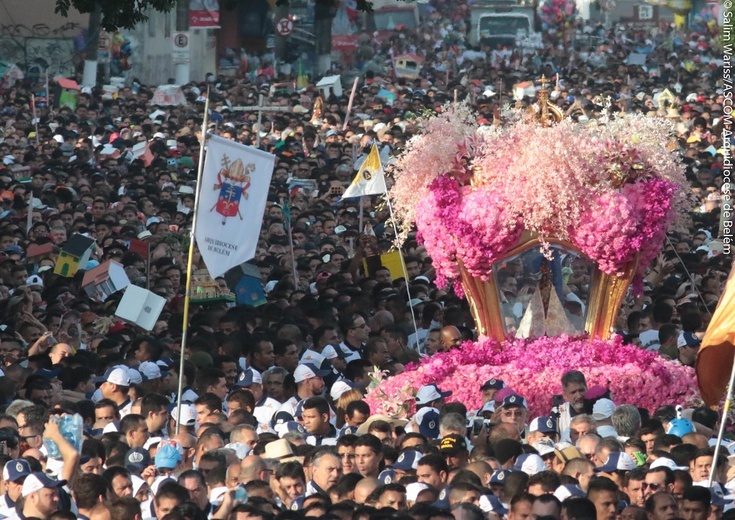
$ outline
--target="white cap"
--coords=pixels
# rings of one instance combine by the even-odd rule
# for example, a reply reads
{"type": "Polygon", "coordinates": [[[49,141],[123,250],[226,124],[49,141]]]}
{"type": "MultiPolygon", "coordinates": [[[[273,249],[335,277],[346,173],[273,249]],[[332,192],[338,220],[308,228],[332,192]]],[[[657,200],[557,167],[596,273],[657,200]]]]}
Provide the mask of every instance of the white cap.
{"type": "Polygon", "coordinates": [[[27,476],[22,487],[22,496],[27,497],[33,493],[39,491],[45,487],[52,488],[59,488],[67,483],[63,480],[61,481],[53,479],[41,472],[36,472],[27,476]]]}
{"type": "Polygon", "coordinates": [[[218,505],[223,501],[224,496],[229,490],[229,488],[225,486],[219,486],[213,488],[210,493],[209,501],[213,504],[218,505]]]}
{"type": "Polygon", "coordinates": [[[660,467],[664,467],[668,468],[673,471],[680,470],[689,470],[689,468],[681,466],[677,466],[675,462],[671,459],[666,457],[661,457],[653,461],[650,465],[650,469],[654,469],[660,467]]]}
{"type": "Polygon", "coordinates": [[[323,377],[323,372],[318,370],[314,371],[315,366],[312,365],[310,366],[306,364],[299,364],[294,372],[294,380],[297,384],[304,381],[318,376],[323,377]]]}
{"type": "Polygon", "coordinates": [[[552,439],[547,438],[543,438],[537,442],[532,444],[532,447],[538,451],[539,456],[542,457],[551,453],[554,453],[556,448],[554,443],[552,439]]]}
{"type": "Polygon", "coordinates": [[[318,366],[321,364],[326,357],[325,353],[327,346],[320,354],[312,350],[308,350],[304,352],[304,353],[300,359],[300,363],[312,363],[318,366]]]}
{"type": "Polygon", "coordinates": [[[330,345],[326,345],[323,349],[321,353],[324,358],[331,360],[336,358],[339,357],[337,352],[334,346],[330,345]]]}
{"type": "Polygon", "coordinates": [[[255,384],[263,384],[262,376],[260,372],[251,367],[250,370],[252,370],[252,383],[255,384]]]}
{"type": "Polygon", "coordinates": [[[105,381],[116,385],[125,386],[130,386],[131,380],[126,367],[122,366],[119,366],[112,369],[107,375],[105,381]]]}
{"type": "MultiPolygon", "coordinates": [[[[196,423],[197,413],[196,409],[192,404],[188,403],[182,403],[181,408],[181,419],[180,423],[185,426],[192,426],[196,423]]],[[[178,416],[178,405],[172,410],[171,415],[176,422],[179,423],[178,416]]]]}
{"type": "Polygon", "coordinates": [[[340,380],[335,382],[332,386],[330,393],[332,400],[336,402],[343,394],[353,389],[353,388],[344,381],[340,380]]]}
{"type": "Polygon", "coordinates": [[[138,370],[131,368],[127,368],[127,371],[131,386],[132,385],[137,385],[142,383],[143,382],[143,378],[141,374],[138,370]]]}
{"type": "MultiPolygon", "coordinates": [[[[149,437],[149,438],[144,445],[143,448],[147,450],[150,450],[150,448],[156,446],[163,441],[163,437],[159,436],[152,436],[154,437],[149,437]]],[[[136,494],[138,493],[133,493],[136,494]]]]}
{"type": "Polygon", "coordinates": [[[146,484],[146,481],[137,475],[131,474],[131,479],[133,487],[133,498],[137,495],[141,488],[143,484],[146,484]]]}
{"type": "Polygon", "coordinates": [[[419,482],[411,482],[406,487],[406,500],[409,502],[415,502],[420,492],[430,488],[427,484],[419,482]]]}
{"type": "Polygon", "coordinates": [[[162,377],[161,371],[159,366],[154,362],[148,361],[144,361],[139,365],[138,370],[145,378],[147,380],[157,379],[162,377]]]}
{"type": "Polygon", "coordinates": [[[415,400],[417,405],[422,405],[430,403],[436,400],[450,396],[453,392],[441,392],[436,384],[430,384],[421,387],[416,394],[415,400]]]}
{"type": "Polygon", "coordinates": [[[33,275],[29,277],[28,277],[25,283],[27,287],[37,286],[44,287],[44,285],[43,281],[41,277],[37,275],[33,275]]]}
{"type": "Polygon", "coordinates": [[[609,399],[605,398],[601,398],[594,403],[593,410],[593,419],[597,421],[605,420],[610,418],[617,407],[613,401],[609,399]]]}
{"type": "Polygon", "coordinates": [[[524,454],[519,457],[514,468],[523,472],[530,476],[532,476],[543,471],[547,470],[546,465],[541,457],[536,454],[524,454]]]}

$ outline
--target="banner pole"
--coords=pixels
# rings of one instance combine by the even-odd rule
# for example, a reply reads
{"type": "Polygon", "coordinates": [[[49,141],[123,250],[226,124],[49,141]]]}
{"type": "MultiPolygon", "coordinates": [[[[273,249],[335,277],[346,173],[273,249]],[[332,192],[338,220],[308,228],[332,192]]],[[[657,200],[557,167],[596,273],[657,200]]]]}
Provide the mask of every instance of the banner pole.
{"type": "Polygon", "coordinates": [[[717,468],[718,460],[719,455],[727,421],[727,415],[732,404],[733,386],[735,383],[735,363],[734,361],[727,389],[726,399],[723,407],[721,420],[718,432],[717,441],[715,448],[714,456],[708,482],[708,487],[712,487],[717,468]]]}
{"type": "MultiPolygon", "coordinates": [[[[410,281],[401,247],[397,245],[396,246],[398,250],[402,269],[406,283],[406,289],[408,301],[408,305],[410,309],[413,327],[416,334],[417,350],[418,352],[419,337],[415,313],[414,309],[410,302],[412,299],[410,289],[410,281]]],[[[390,217],[396,240],[396,244],[398,244],[398,231],[390,198],[386,187],[385,198],[388,206],[390,217]]]]}
{"type": "MultiPolygon", "coordinates": [[[[210,96],[210,88],[208,85],[207,89],[200,143],[200,154],[198,160],[198,165],[197,180],[195,190],[195,196],[194,209],[191,228],[187,264],[185,293],[184,300],[182,334],[179,369],[179,373],[177,397],[177,417],[180,419],[181,415],[185,353],[187,341],[188,324],[190,300],[191,279],[193,258],[195,243],[195,234],[203,171],[210,96]]],[[[180,433],[180,420],[176,420],[176,434],[180,433]]]]}
{"type": "Polygon", "coordinates": [[[359,76],[355,78],[349,99],[344,121],[342,127],[342,131],[345,131],[348,125],[349,118],[352,108],[356,91],[357,85],[358,87],[359,76]]]}

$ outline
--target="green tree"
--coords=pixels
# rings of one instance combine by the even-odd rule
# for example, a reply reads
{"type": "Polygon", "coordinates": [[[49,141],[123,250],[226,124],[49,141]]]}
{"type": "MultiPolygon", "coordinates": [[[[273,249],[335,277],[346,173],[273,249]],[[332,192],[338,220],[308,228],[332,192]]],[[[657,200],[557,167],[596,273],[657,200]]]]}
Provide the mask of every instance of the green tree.
{"type": "Polygon", "coordinates": [[[137,24],[148,19],[145,12],[151,9],[162,12],[170,11],[176,4],[176,0],[55,0],[55,12],[66,17],[72,8],[82,13],[92,13],[97,9],[101,9],[101,27],[106,30],[114,31],[119,28],[131,29],[137,24]]]}

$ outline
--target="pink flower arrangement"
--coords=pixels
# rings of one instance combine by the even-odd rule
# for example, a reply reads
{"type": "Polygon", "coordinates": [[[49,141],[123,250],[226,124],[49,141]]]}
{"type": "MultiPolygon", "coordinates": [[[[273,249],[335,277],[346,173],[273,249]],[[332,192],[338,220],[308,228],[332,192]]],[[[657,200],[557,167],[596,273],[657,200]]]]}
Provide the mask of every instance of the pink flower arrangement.
{"type": "Polygon", "coordinates": [[[637,281],[661,249],[665,233],[677,215],[687,208],[684,171],[677,157],[665,147],[672,127],[665,121],[633,115],[603,121],[598,125],[579,125],[568,119],[550,128],[528,123],[521,119],[505,127],[478,127],[469,119],[467,105],[448,106],[441,115],[425,124],[425,133],[414,138],[393,169],[395,184],[390,194],[405,233],[415,224],[420,236],[433,260],[440,284],[459,279],[459,261],[471,275],[485,279],[490,276],[492,265],[517,243],[524,229],[536,234],[543,240],[551,237],[571,242],[608,274],[619,275],[638,256],[637,281]]]}
{"type": "Polygon", "coordinates": [[[481,408],[480,384],[489,379],[498,378],[528,400],[531,416],[535,417],[550,412],[552,395],[561,393],[561,375],[572,369],[583,371],[589,386],[599,385],[610,390],[612,398],[617,404],[632,404],[652,411],[665,404],[697,405],[699,398],[694,369],[666,361],[655,353],[624,344],[618,335],[609,340],[591,340],[585,336],[572,337],[561,336],[552,338],[544,337],[533,340],[510,339],[503,342],[502,348],[495,340],[486,339],[477,343],[467,342],[460,348],[425,359],[418,365],[408,366],[406,372],[383,381],[380,385],[369,392],[366,399],[373,413],[397,413],[401,417],[410,417],[415,411],[413,396],[422,385],[435,383],[444,391],[450,390],[454,393],[447,400],[463,402],[470,411],[481,408]]]}

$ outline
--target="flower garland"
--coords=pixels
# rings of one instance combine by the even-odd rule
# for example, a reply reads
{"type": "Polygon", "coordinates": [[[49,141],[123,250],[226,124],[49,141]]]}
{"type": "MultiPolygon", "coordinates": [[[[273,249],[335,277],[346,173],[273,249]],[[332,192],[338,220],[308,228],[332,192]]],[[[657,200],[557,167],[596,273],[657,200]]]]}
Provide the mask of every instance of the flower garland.
{"type": "Polygon", "coordinates": [[[521,119],[506,127],[476,127],[465,104],[447,106],[441,115],[427,122],[423,134],[413,138],[393,169],[395,184],[390,193],[405,236],[414,223],[434,263],[440,284],[459,279],[459,260],[472,276],[488,279],[493,263],[517,243],[523,230],[535,233],[543,240],[551,237],[569,241],[595,262],[607,274],[620,275],[638,254],[637,281],[641,278],[650,262],[659,253],[666,231],[679,213],[687,208],[684,171],[676,155],[665,148],[671,133],[670,124],[666,121],[635,115],[603,120],[597,125],[579,125],[568,119],[552,127],[529,124],[521,119]]]}
{"type": "Polygon", "coordinates": [[[407,371],[384,381],[368,393],[366,399],[373,413],[383,413],[396,417],[410,417],[415,411],[414,393],[424,384],[435,383],[444,391],[450,390],[454,393],[447,401],[463,402],[470,411],[482,407],[480,385],[491,378],[502,378],[508,386],[527,399],[531,417],[547,414],[551,408],[552,395],[561,393],[561,375],[573,369],[583,371],[589,386],[599,385],[609,389],[612,398],[617,404],[628,403],[653,411],[658,407],[666,404],[679,403],[686,406],[698,404],[698,395],[694,369],[667,361],[655,353],[624,344],[620,335],[608,340],[591,340],[585,336],[572,337],[561,336],[552,338],[544,337],[533,340],[505,340],[502,350],[495,340],[489,339],[475,343],[467,342],[460,348],[426,359],[419,365],[407,366],[407,371]]]}

